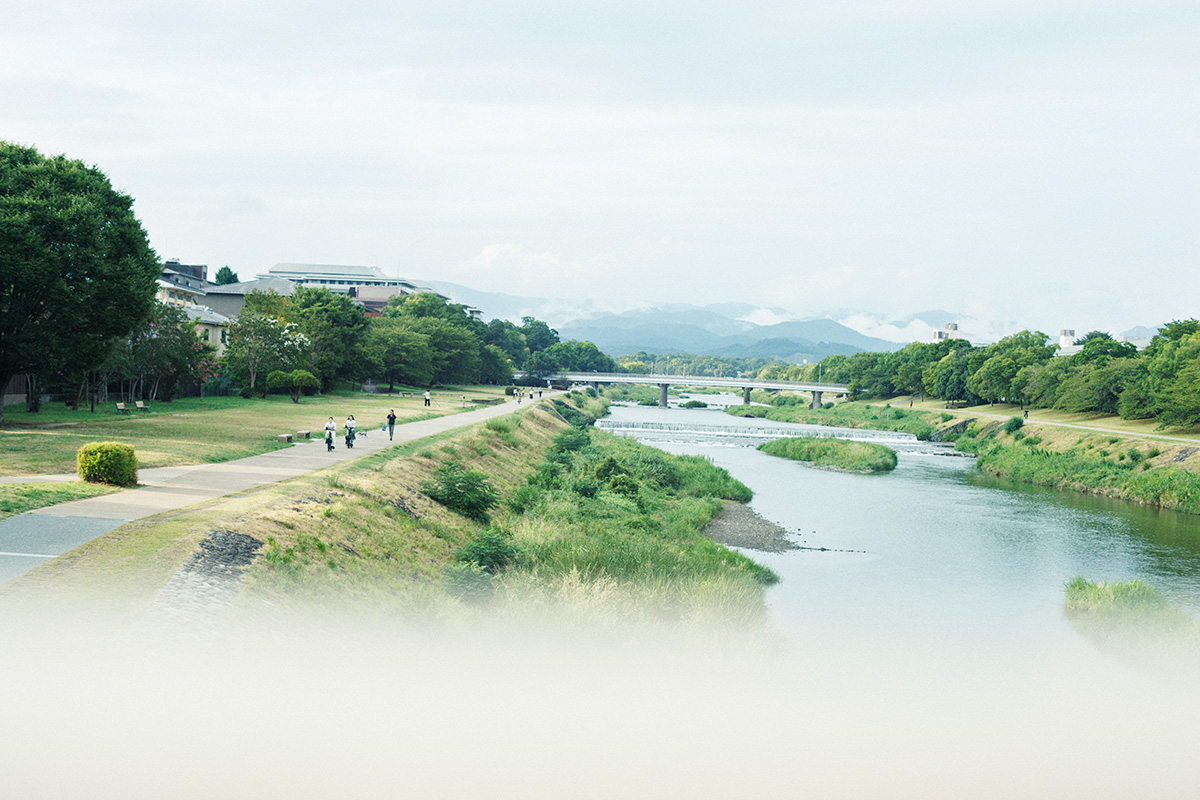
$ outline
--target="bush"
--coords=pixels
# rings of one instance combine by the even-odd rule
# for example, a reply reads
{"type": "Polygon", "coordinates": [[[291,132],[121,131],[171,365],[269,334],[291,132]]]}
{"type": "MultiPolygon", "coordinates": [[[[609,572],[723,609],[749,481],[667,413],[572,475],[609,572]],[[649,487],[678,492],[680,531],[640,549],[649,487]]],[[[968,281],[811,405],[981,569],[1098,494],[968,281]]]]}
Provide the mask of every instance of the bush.
{"type": "Polygon", "coordinates": [[[450,565],[444,568],[443,573],[444,587],[448,593],[466,602],[482,602],[491,598],[494,593],[494,583],[491,575],[478,564],[472,562],[450,565]]]}
{"type": "Polygon", "coordinates": [[[488,573],[493,575],[519,559],[520,551],[513,541],[513,536],[509,531],[492,527],[474,536],[467,544],[455,551],[454,556],[457,564],[475,564],[488,573]]]}
{"type": "Polygon", "coordinates": [[[420,491],[450,509],[477,521],[486,522],[488,518],[487,512],[498,504],[498,496],[483,473],[466,469],[459,463],[450,461],[442,464],[436,468],[433,481],[423,484],[420,491]]]}
{"type": "Polygon", "coordinates": [[[690,409],[695,408],[708,408],[708,403],[698,400],[690,400],[679,405],[682,408],[686,408],[690,409]]]}
{"type": "Polygon", "coordinates": [[[1019,417],[1013,417],[1006,422],[1003,427],[1004,432],[1011,435],[1018,431],[1023,426],[1024,422],[1023,418],[1019,417]]]}
{"type": "Polygon", "coordinates": [[[80,478],[85,481],[95,483],[102,483],[119,486],[131,486],[137,484],[137,461],[134,449],[131,445],[115,442],[97,442],[84,445],[77,452],[77,471],[80,478]]]}

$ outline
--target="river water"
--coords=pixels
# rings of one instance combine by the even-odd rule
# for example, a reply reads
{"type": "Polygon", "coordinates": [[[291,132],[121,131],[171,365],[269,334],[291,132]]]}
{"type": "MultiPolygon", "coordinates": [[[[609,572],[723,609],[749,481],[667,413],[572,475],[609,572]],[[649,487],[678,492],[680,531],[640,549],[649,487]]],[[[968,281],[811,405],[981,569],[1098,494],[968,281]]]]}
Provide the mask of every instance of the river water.
{"type": "MultiPolygon", "coordinates": [[[[1200,607],[1200,519],[1120,501],[1010,484],[981,474],[971,458],[954,455],[949,448],[872,432],[844,431],[850,437],[874,436],[898,450],[899,466],[889,475],[862,475],[825,471],[758,452],[753,447],[766,436],[811,433],[811,427],[731,417],[718,409],[667,409],[616,405],[598,425],[670,452],[705,455],[749,486],[755,493],[750,506],[763,517],[785,528],[803,549],[777,554],[746,551],[747,555],[777,571],[782,581],[766,592],[772,626],[783,633],[793,654],[809,673],[838,678],[859,673],[877,675],[881,663],[898,674],[953,670],[993,681],[999,674],[1023,681],[1045,669],[1069,670],[1094,665],[1102,656],[1064,619],[1063,584],[1075,576],[1111,580],[1144,579],[1193,612],[1200,607]]],[[[714,402],[741,402],[730,395],[714,402]]]]}

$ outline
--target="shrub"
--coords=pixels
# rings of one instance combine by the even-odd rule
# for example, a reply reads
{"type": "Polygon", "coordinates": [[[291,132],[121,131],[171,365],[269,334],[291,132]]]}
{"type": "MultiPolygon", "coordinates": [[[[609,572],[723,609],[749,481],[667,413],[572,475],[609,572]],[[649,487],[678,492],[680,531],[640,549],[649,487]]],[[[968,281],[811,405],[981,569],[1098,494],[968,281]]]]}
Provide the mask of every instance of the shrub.
{"type": "Polygon", "coordinates": [[[133,446],[117,442],[97,442],[84,445],[77,452],[77,471],[80,478],[88,482],[124,486],[137,485],[137,460],[133,446]]]}
{"type": "Polygon", "coordinates": [[[494,592],[494,584],[492,576],[477,563],[470,562],[450,565],[445,567],[443,571],[443,581],[446,592],[466,602],[481,602],[490,599],[494,592]]]}
{"type": "Polygon", "coordinates": [[[487,522],[487,512],[498,504],[498,496],[483,473],[466,469],[460,463],[449,461],[438,466],[435,471],[433,481],[422,484],[421,491],[434,500],[466,517],[482,522],[487,522]]]}
{"type": "Polygon", "coordinates": [[[585,429],[574,427],[563,431],[554,438],[552,445],[552,451],[559,453],[566,453],[580,450],[592,443],[590,437],[585,429]]]}
{"type": "Polygon", "coordinates": [[[1003,428],[1004,432],[1012,435],[1022,427],[1025,421],[1020,417],[1014,417],[1005,422],[1003,428]]]}
{"type": "Polygon", "coordinates": [[[491,527],[475,536],[466,544],[455,551],[454,556],[457,564],[475,564],[490,574],[495,574],[519,559],[520,551],[514,542],[511,532],[499,528],[491,527]]]}
{"type": "Polygon", "coordinates": [[[832,409],[835,404],[831,401],[827,401],[822,404],[821,408],[825,410],[832,409]]]}
{"type": "Polygon", "coordinates": [[[1161,454],[1161,449],[1156,446],[1152,446],[1145,454],[1146,458],[1154,458],[1161,454]]]}
{"type": "Polygon", "coordinates": [[[698,400],[690,400],[679,405],[682,408],[686,408],[690,409],[695,408],[708,408],[708,403],[698,400]]]}

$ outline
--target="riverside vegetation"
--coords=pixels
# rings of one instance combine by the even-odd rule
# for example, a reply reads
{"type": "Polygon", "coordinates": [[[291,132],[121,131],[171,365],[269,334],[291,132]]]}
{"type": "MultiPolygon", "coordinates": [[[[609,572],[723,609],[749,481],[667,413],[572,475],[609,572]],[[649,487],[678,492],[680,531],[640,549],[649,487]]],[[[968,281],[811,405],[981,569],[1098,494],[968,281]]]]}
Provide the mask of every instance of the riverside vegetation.
{"type": "Polygon", "coordinates": [[[247,570],[237,608],[248,615],[297,613],[309,619],[351,611],[358,618],[366,609],[386,620],[419,616],[456,623],[475,618],[543,621],[549,617],[624,631],[631,622],[671,629],[753,631],[766,619],[762,587],[778,579],[770,570],[700,535],[725,502],[750,500],[750,490],[704,458],[672,455],[592,429],[588,424],[605,409],[605,400],[574,391],[565,403],[549,400],[468,430],[393,447],[310,474],[203,504],[187,512],[135,522],[98,538],[8,584],[3,593],[40,607],[72,602],[119,621],[145,613],[164,584],[209,533],[234,531],[263,542],[262,555],[247,570]],[[115,584],[128,590],[119,603],[110,597],[115,584]]]}
{"type": "Polygon", "coordinates": [[[1068,617],[1079,631],[1105,650],[1125,656],[1154,659],[1183,656],[1193,658],[1200,653],[1200,621],[1171,603],[1160,591],[1140,580],[1115,582],[1093,581],[1078,576],[1066,584],[1065,591],[1065,607],[1068,617]]]}
{"type": "Polygon", "coordinates": [[[894,470],[897,464],[897,456],[891,449],[875,443],[846,441],[827,437],[806,436],[782,438],[763,443],[757,449],[770,455],[811,463],[814,467],[871,474],[894,470]]]}

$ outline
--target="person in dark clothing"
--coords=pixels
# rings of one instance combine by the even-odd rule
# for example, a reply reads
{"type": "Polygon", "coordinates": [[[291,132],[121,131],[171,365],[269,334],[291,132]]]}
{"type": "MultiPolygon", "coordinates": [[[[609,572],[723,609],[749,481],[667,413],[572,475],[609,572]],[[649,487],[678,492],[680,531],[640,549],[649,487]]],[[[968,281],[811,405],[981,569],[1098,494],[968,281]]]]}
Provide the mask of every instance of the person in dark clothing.
{"type": "Polygon", "coordinates": [[[389,436],[389,441],[392,441],[396,419],[396,416],[393,409],[391,409],[387,417],[387,428],[389,436]]]}

